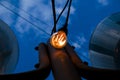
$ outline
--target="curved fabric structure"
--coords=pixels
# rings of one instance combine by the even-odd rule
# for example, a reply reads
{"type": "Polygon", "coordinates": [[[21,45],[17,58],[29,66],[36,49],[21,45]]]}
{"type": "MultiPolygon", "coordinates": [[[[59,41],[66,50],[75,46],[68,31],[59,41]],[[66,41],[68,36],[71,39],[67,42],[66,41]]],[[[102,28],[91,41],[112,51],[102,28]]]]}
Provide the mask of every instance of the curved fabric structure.
{"type": "Polygon", "coordinates": [[[91,38],[89,49],[90,54],[90,58],[93,66],[95,67],[109,69],[120,69],[120,12],[118,13],[116,13],[104,19],[104,20],[99,23],[97,27],[93,33],[92,37],[91,38]]]}
{"type": "Polygon", "coordinates": [[[18,61],[19,54],[18,43],[16,38],[14,34],[7,24],[1,20],[0,21],[0,73],[3,74],[8,74],[12,72],[15,68],[18,61]]]}

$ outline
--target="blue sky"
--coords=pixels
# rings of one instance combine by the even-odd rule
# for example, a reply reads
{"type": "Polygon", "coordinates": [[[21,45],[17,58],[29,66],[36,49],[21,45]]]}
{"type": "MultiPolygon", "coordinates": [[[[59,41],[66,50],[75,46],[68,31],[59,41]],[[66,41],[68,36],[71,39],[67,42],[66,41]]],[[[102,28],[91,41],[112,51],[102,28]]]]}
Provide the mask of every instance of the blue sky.
{"type": "MultiPolygon", "coordinates": [[[[32,70],[34,69],[34,65],[38,62],[38,55],[37,51],[34,50],[34,47],[38,45],[41,42],[45,42],[48,40],[49,36],[50,33],[53,26],[53,21],[51,4],[50,0],[0,0],[0,19],[1,19],[7,23],[14,32],[17,38],[19,43],[19,47],[20,53],[18,64],[16,67],[15,72],[22,72],[32,70]],[[4,7],[2,6],[3,4],[4,6],[4,7]]],[[[73,0],[69,22],[68,31],[69,29],[68,39],[69,37],[69,42],[76,47],[75,49],[78,54],[78,56],[82,58],[83,61],[87,61],[90,64],[89,54],[88,49],[90,37],[95,28],[101,20],[110,15],[117,12],[120,12],[120,0],[73,0]]],[[[59,14],[63,7],[66,1],[67,0],[55,0],[56,2],[57,15],[59,14]]],[[[59,29],[64,23],[65,18],[66,14],[66,11],[65,11],[62,16],[57,26],[59,29]]],[[[52,78],[51,77],[47,79],[49,80],[52,78]]]]}

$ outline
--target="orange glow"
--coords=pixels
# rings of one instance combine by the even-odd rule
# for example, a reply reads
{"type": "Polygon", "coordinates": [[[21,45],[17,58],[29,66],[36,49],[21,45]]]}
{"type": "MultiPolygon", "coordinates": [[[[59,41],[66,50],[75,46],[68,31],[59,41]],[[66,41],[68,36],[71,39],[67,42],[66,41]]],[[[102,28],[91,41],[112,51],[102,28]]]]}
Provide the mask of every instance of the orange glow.
{"type": "Polygon", "coordinates": [[[54,33],[51,38],[50,41],[50,43],[53,47],[58,48],[62,48],[66,45],[67,41],[67,37],[64,31],[59,31],[55,33],[54,33]]]}

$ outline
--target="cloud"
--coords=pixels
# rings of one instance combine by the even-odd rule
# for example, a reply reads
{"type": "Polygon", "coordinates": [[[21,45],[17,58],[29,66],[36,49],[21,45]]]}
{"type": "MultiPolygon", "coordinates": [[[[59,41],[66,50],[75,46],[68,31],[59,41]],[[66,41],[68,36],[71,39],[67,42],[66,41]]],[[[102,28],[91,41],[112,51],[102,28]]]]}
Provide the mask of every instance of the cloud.
{"type": "Polygon", "coordinates": [[[7,6],[9,6],[9,4],[8,4],[4,1],[2,1],[0,2],[2,5],[0,5],[0,18],[8,24],[10,25],[14,22],[12,18],[13,16],[12,17],[11,12],[4,7],[2,6],[3,4],[7,6]]]}
{"type": "Polygon", "coordinates": [[[32,25],[32,28],[40,30],[38,28],[42,29],[43,30],[46,32],[50,32],[51,27],[49,27],[49,23],[50,25],[52,20],[51,15],[53,14],[49,11],[51,11],[49,5],[44,4],[42,1],[43,0],[34,0],[36,1],[29,0],[31,1],[27,0],[21,0],[20,3],[20,10],[18,7],[18,10],[14,9],[17,11],[14,11],[22,17],[17,17],[16,23],[16,27],[15,27],[17,31],[22,34],[22,33],[29,32],[29,31],[31,28],[32,25]],[[37,29],[36,26],[38,27],[37,29]]]}
{"type": "Polygon", "coordinates": [[[79,35],[77,38],[81,45],[83,45],[86,41],[86,40],[84,36],[79,37],[79,35]]]}
{"type": "Polygon", "coordinates": [[[71,6],[71,14],[74,14],[75,12],[75,7],[73,6],[71,6]]]}
{"type": "Polygon", "coordinates": [[[110,3],[109,2],[108,0],[97,0],[99,4],[101,4],[102,6],[106,6],[110,3]]]}
{"type": "Polygon", "coordinates": [[[82,47],[81,46],[85,44],[86,40],[84,36],[82,35],[80,36],[76,36],[75,39],[77,41],[73,41],[72,44],[72,45],[78,49],[82,47]]]}
{"type": "Polygon", "coordinates": [[[45,4],[43,0],[34,0],[36,1],[30,0],[21,0],[21,8],[25,10],[26,12],[30,12],[28,13],[48,23],[51,22],[52,18],[52,13],[50,4],[45,4]]]}
{"type": "Polygon", "coordinates": [[[82,46],[77,43],[73,43],[72,45],[76,48],[82,48],[80,47],[82,46]]]}
{"type": "Polygon", "coordinates": [[[21,20],[21,18],[19,17],[17,18],[17,20],[14,20],[15,17],[17,16],[14,13],[12,13],[13,9],[16,14],[16,11],[18,11],[19,14],[19,10],[16,10],[16,8],[8,2],[7,1],[3,1],[1,3],[4,6],[0,7],[0,11],[2,12],[0,13],[0,18],[3,19],[10,27],[13,27],[13,25],[12,25],[13,23],[18,23],[16,25],[14,25],[14,27],[18,32],[23,33],[28,30],[29,27],[25,25],[27,25],[26,23],[23,22],[23,20],[21,20]],[[10,11],[11,10],[11,11],[10,11]],[[14,17],[14,18],[13,17],[14,17]],[[24,23],[24,24],[23,24],[24,23]],[[23,26],[24,25],[24,26],[23,26]],[[26,26],[26,27],[25,26],[26,26]]]}
{"type": "Polygon", "coordinates": [[[28,32],[30,29],[30,25],[26,23],[20,18],[19,17],[15,26],[17,27],[15,27],[17,31],[21,33],[22,34],[28,32]]]}
{"type": "MultiPolygon", "coordinates": [[[[55,4],[56,4],[56,12],[58,16],[62,10],[67,1],[67,0],[56,0],[56,3],[55,4]]],[[[71,11],[70,14],[74,14],[75,13],[75,7],[73,5],[71,5],[71,11]]],[[[66,17],[66,14],[67,14],[67,7],[62,15],[63,17],[66,17]]],[[[67,6],[68,7],[68,6],[67,6]]]]}
{"type": "Polygon", "coordinates": [[[62,4],[62,7],[64,3],[65,4],[67,0],[55,0],[55,5],[57,6],[61,6],[62,4]]]}

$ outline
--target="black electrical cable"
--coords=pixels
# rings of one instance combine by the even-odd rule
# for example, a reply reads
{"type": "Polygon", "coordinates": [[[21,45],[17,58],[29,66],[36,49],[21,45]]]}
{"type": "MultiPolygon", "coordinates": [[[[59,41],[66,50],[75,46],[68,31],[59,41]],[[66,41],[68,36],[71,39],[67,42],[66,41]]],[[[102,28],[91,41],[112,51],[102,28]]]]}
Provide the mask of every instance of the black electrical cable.
{"type": "Polygon", "coordinates": [[[52,4],[52,8],[53,14],[54,25],[52,31],[51,35],[53,32],[56,32],[56,14],[55,5],[55,1],[53,0],[51,0],[52,4]]]}
{"type": "MultiPolygon", "coordinates": [[[[65,24],[68,24],[69,17],[71,8],[72,0],[70,0],[69,7],[68,8],[68,12],[65,24]]],[[[67,27],[67,26],[66,25],[66,27],[67,27]]]]}
{"type": "MultiPolygon", "coordinates": [[[[71,6],[72,0],[70,2],[70,4],[69,1],[70,0],[67,0],[67,1],[63,9],[60,14],[59,14],[57,19],[56,22],[56,23],[52,30],[51,35],[55,32],[56,32],[56,25],[59,20],[61,16],[65,10],[68,4],[69,2],[69,4],[67,17],[65,24],[67,26],[66,24],[68,24],[68,20],[70,12],[70,8],[71,6]]],[[[54,9],[54,5],[55,6],[53,2],[52,5],[53,9],[54,9]]],[[[68,31],[64,30],[66,33],[67,35],[67,32],[68,31]]],[[[60,28],[59,30],[61,30],[60,28]]],[[[54,22],[55,22],[55,21],[54,20],[54,22]]],[[[63,30],[63,29],[62,28],[62,30],[63,30]]],[[[53,11],[54,11],[54,10],[53,10],[53,11]]]]}
{"type": "Polygon", "coordinates": [[[63,9],[59,15],[56,21],[56,25],[57,23],[58,22],[60,18],[67,6],[69,2],[69,0],[67,0],[67,1],[63,9]]]}
{"type": "Polygon", "coordinates": [[[63,9],[60,14],[59,13],[57,20],[56,18],[56,23],[52,30],[51,35],[55,32],[56,32],[56,28],[57,22],[58,22],[60,18],[67,6],[69,2],[69,0],[67,0],[67,1],[63,9]]]}
{"type": "Polygon", "coordinates": [[[63,31],[66,33],[67,36],[68,32],[68,28],[67,30],[68,24],[68,23],[70,12],[71,8],[72,0],[70,0],[69,7],[68,6],[68,11],[65,23],[62,28],[61,27],[58,31],[62,30],[63,31]]]}

